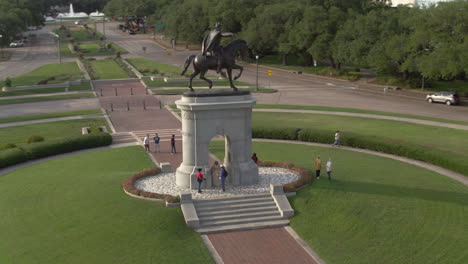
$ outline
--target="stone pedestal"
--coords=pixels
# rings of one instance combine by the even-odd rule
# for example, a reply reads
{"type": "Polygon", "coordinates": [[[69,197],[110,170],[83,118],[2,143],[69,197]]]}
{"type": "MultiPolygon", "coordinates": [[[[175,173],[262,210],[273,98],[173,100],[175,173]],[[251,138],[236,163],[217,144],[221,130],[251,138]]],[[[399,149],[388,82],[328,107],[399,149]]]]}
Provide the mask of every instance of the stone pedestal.
{"type": "Polygon", "coordinates": [[[251,143],[252,139],[251,126],[252,107],[257,102],[246,92],[219,91],[221,92],[208,91],[204,93],[194,93],[184,94],[180,100],[176,101],[176,105],[181,111],[182,120],[183,152],[183,161],[176,173],[176,184],[181,187],[194,189],[198,186],[196,180],[197,168],[202,168],[202,172],[206,178],[205,188],[210,188],[212,183],[209,160],[209,143],[217,134],[225,137],[225,158],[223,163],[228,171],[227,182],[237,185],[249,185],[258,182],[258,166],[251,160],[251,143]]]}

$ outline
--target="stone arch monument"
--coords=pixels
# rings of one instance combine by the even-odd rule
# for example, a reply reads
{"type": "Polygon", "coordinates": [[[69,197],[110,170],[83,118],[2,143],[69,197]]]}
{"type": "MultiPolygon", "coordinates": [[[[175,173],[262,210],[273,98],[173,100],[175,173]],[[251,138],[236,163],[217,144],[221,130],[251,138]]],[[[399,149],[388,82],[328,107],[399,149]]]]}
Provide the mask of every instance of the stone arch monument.
{"type": "Polygon", "coordinates": [[[209,144],[213,137],[222,134],[225,138],[225,157],[223,163],[230,174],[226,180],[236,186],[255,184],[258,180],[258,166],[251,160],[251,143],[252,139],[251,126],[252,107],[256,102],[248,91],[238,91],[222,90],[218,91],[211,90],[200,92],[187,92],[175,103],[181,111],[182,120],[183,154],[183,160],[176,172],[176,183],[179,187],[196,189],[196,170],[201,167],[206,178],[206,187],[211,188],[212,178],[210,173],[209,154],[209,144]]]}

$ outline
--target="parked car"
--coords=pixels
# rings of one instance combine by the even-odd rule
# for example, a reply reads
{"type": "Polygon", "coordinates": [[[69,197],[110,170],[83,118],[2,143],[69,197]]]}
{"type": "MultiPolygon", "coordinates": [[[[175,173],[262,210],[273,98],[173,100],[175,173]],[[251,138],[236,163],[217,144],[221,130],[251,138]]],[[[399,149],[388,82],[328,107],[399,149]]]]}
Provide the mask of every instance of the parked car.
{"type": "Polygon", "coordinates": [[[18,47],[22,47],[24,46],[24,42],[21,40],[16,40],[12,42],[11,42],[9,46],[13,48],[18,47]]]}
{"type": "Polygon", "coordinates": [[[444,103],[447,105],[454,105],[459,104],[460,101],[459,96],[456,92],[446,91],[442,91],[444,92],[439,92],[427,95],[426,98],[426,99],[429,103],[438,102],[444,103]]]}
{"type": "Polygon", "coordinates": [[[131,35],[135,35],[136,33],[136,31],[134,30],[128,30],[128,33],[131,35]]]}
{"type": "Polygon", "coordinates": [[[81,25],[85,24],[84,21],[78,20],[73,23],[76,25],[81,25]]]}

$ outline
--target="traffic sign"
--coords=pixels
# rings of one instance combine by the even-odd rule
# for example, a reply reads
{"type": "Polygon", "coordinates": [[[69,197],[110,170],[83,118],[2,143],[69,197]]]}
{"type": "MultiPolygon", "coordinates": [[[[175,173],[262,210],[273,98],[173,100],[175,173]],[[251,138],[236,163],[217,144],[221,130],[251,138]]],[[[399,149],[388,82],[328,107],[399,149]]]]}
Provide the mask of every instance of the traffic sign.
{"type": "Polygon", "coordinates": [[[267,74],[270,76],[271,76],[273,72],[270,70],[266,72],[268,73],[267,74]]]}

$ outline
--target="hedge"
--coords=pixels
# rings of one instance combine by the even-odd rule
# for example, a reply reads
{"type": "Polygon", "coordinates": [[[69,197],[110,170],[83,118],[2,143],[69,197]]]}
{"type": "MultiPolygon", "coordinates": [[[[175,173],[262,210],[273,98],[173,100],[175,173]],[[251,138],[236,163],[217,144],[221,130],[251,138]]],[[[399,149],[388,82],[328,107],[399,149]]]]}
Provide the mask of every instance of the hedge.
{"type": "Polygon", "coordinates": [[[85,149],[109,145],[112,143],[112,136],[107,133],[92,133],[94,134],[83,135],[61,139],[29,144],[21,147],[0,151],[0,168],[2,168],[27,161],[64,153],[85,149]]]}
{"type": "Polygon", "coordinates": [[[161,172],[161,169],[157,167],[151,167],[153,168],[146,169],[133,175],[126,179],[122,183],[123,189],[127,192],[137,196],[156,199],[161,199],[171,203],[179,202],[181,198],[166,194],[162,194],[144,191],[136,188],[135,183],[140,179],[150,176],[158,174],[161,172]]]}
{"type": "MultiPolygon", "coordinates": [[[[426,162],[446,168],[468,176],[468,163],[462,164],[444,157],[444,155],[435,155],[427,152],[427,147],[406,142],[403,144],[395,140],[373,136],[365,136],[347,131],[346,136],[342,136],[341,141],[341,145],[356,148],[366,149],[409,158],[426,162]]],[[[296,140],[308,142],[313,142],[331,144],[334,140],[333,136],[334,134],[327,130],[315,129],[309,129],[287,128],[282,129],[259,127],[253,127],[252,134],[254,138],[282,139],[287,140],[296,140]],[[294,138],[294,130],[296,133],[294,138]]]]}

